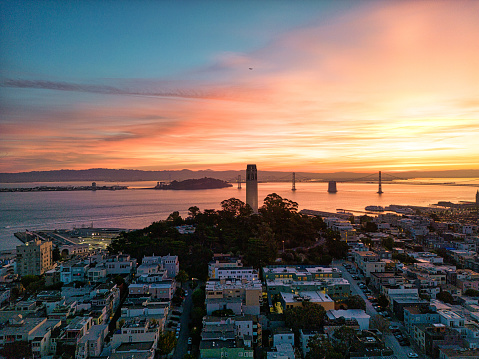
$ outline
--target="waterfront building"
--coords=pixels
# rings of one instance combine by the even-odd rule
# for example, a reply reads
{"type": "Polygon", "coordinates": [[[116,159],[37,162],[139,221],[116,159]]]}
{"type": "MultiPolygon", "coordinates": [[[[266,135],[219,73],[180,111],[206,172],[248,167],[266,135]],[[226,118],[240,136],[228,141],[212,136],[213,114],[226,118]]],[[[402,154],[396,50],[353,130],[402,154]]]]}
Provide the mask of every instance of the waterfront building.
{"type": "Polygon", "coordinates": [[[17,273],[20,277],[27,275],[41,275],[52,268],[52,241],[33,240],[21,245],[17,246],[16,262],[17,268],[17,273]]]}
{"type": "Polygon", "coordinates": [[[258,213],[258,188],[257,173],[257,169],[255,164],[248,164],[246,171],[246,202],[252,209],[254,213],[258,213]]]}

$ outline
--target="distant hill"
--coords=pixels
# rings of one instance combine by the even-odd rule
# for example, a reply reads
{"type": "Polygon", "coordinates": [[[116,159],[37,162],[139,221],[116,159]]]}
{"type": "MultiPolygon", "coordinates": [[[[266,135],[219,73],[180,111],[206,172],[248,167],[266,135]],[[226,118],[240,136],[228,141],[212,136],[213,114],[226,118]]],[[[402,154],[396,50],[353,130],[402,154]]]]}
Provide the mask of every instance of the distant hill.
{"type": "MultiPolygon", "coordinates": [[[[194,171],[186,169],[174,171],[167,170],[159,171],[147,171],[127,169],[108,169],[96,168],[98,169],[76,170],[65,170],[39,171],[15,173],[0,173],[0,183],[37,182],[72,182],[85,181],[89,182],[98,181],[122,182],[145,181],[180,181],[188,179],[197,179],[208,177],[220,179],[225,181],[234,182],[241,174],[243,181],[245,177],[245,170],[233,171],[218,171],[208,170],[194,171]]],[[[450,170],[448,171],[421,171],[391,172],[392,175],[402,179],[431,177],[432,178],[479,178],[479,170],[450,170]]],[[[362,173],[354,172],[316,173],[310,172],[296,172],[296,178],[298,181],[305,180],[334,180],[341,181],[361,178],[371,175],[371,180],[374,180],[373,174],[377,174],[377,172],[362,173]]],[[[258,170],[258,179],[263,182],[274,181],[291,181],[292,176],[292,172],[270,171],[264,171],[258,170]]],[[[392,179],[385,170],[383,173],[383,180],[392,179]]]]}

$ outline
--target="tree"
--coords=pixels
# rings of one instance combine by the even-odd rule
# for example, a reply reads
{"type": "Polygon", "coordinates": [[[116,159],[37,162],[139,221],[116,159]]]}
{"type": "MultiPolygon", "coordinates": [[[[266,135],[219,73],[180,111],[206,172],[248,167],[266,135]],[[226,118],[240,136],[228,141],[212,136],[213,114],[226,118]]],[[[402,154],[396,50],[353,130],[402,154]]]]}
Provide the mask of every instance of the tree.
{"type": "Polygon", "coordinates": [[[387,308],[389,305],[389,301],[387,297],[383,294],[380,294],[378,297],[378,305],[384,308],[387,308]]]}
{"type": "Polygon", "coordinates": [[[159,336],[157,344],[157,351],[158,351],[160,355],[166,355],[172,352],[172,351],[176,345],[176,340],[175,335],[172,331],[167,331],[165,332],[159,336]]]}
{"type": "Polygon", "coordinates": [[[200,211],[199,207],[195,206],[191,206],[193,207],[189,207],[188,212],[189,217],[191,217],[193,219],[197,218],[196,217],[200,212],[200,211]]]}
{"type": "Polygon", "coordinates": [[[325,310],[322,306],[318,304],[314,304],[310,302],[302,302],[302,306],[296,306],[292,308],[287,308],[284,312],[285,318],[285,322],[286,326],[292,328],[296,333],[299,329],[314,330],[319,330],[323,323],[325,314],[326,314],[325,310]]]}
{"type": "Polygon", "coordinates": [[[326,244],[327,249],[329,254],[334,258],[338,259],[342,259],[346,258],[348,253],[349,247],[347,243],[343,241],[336,239],[327,239],[326,244]]]}
{"type": "Polygon", "coordinates": [[[465,297],[466,296],[477,297],[479,296],[479,290],[475,290],[475,289],[470,288],[468,289],[464,292],[465,297]]]}
{"type": "Polygon", "coordinates": [[[188,281],[189,280],[189,276],[187,272],[184,270],[179,270],[179,271],[175,278],[177,282],[181,283],[182,284],[188,281]]]}
{"type": "Polygon", "coordinates": [[[52,261],[55,262],[59,261],[61,258],[61,254],[58,246],[55,246],[52,251],[52,261]]]}
{"type": "Polygon", "coordinates": [[[39,281],[42,279],[38,276],[34,275],[26,275],[21,278],[21,282],[24,288],[26,288],[31,284],[35,282],[39,281]]]}
{"type": "Polygon", "coordinates": [[[205,295],[205,290],[202,288],[197,288],[192,294],[192,298],[193,306],[203,308],[204,306],[206,296],[205,295]]]}
{"type": "Polygon", "coordinates": [[[335,347],[337,351],[341,352],[343,355],[347,356],[349,353],[351,348],[357,340],[356,335],[356,330],[351,327],[347,326],[343,326],[334,331],[333,337],[336,341],[335,347]]]}
{"type": "Polygon", "coordinates": [[[445,303],[452,304],[454,303],[454,299],[451,293],[450,293],[446,291],[442,291],[436,295],[436,299],[438,299],[445,303]]]}
{"type": "Polygon", "coordinates": [[[384,332],[388,329],[389,325],[389,321],[387,320],[383,317],[377,314],[370,318],[370,327],[376,329],[377,329],[382,332],[384,332]]]}
{"type": "Polygon", "coordinates": [[[359,309],[366,310],[366,304],[364,300],[358,295],[350,295],[345,302],[346,306],[347,304],[348,309],[359,309]]]}
{"type": "Polygon", "coordinates": [[[274,233],[267,223],[263,223],[259,225],[254,238],[249,238],[247,246],[245,256],[246,261],[251,265],[255,267],[260,267],[263,265],[270,264],[274,262],[277,256],[277,244],[275,240],[274,233]]]}
{"type": "Polygon", "coordinates": [[[369,221],[365,223],[365,231],[370,232],[377,232],[378,228],[377,224],[369,221]]]}
{"type": "Polygon", "coordinates": [[[307,359],[344,359],[344,355],[336,350],[332,344],[331,344],[330,340],[326,338],[319,335],[316,335],[308,340],[308,344],[307,346],[309,350],[305,357],[307,359]]]}
{"type": "Polygon", "coordinates": [[[382,246],[383,246],[387,249],[391,251],[393,249],[394,245],[394,239],[391,237],[386,237],[388,238],[383,238],[381,241],[382,246]]]}
{"type": "Polygon", "coordinates": [[[183,224],[183,220],[179,214],[179,212],[178,211],[174,211],[168,216],[167,220],[168,222],[172,222],[174,226],[178,226],[183,224]]]}
{"type": "Polygon", "coordinates": [[[28,358],[32,356],[32,351],[30,343],[27,341],[17,341],[10,343],[5,343],[0,351],[1,355],[7,358],[28,358]]]}
{"type": "Polygon", "coordinates": [[[393,253],[392,258],[393,259],[399,260],[401,262],[405,264],[411,264],[419,262],[413,257],[405,253],[393,253]]]}
{"type": "Polygon", "coordinates": [[[221,211],[221,215],[231,218],[236,217],[242,215],[248,215],[252,214],[251,209],[251,207],[247,207],[247,205],[242,201],[236,198],[230,198],[230,199],[222,201],[221,204],[222,209],[221,211]]]}

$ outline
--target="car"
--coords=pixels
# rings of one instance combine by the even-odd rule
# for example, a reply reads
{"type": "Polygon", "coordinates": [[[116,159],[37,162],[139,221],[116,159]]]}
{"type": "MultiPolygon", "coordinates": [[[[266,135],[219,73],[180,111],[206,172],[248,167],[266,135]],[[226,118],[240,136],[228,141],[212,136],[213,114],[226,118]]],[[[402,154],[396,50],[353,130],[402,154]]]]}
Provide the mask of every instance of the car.
{"type": "Polygon", "coordinates": [[[411,352],[407,354],[408,358],[418,358],[419,356],[419,355],[413,352],[411,352]]]}
{"type": "Polygon", "coordinates": [[[394,332],[398,332],[400,330],[398,325],[390,325],[388,328],[390,331],[394,333],[394,332]]]}
{"type": "Polygon", "coordinates": [[[192,344],[192,337],[189,337],[188,340],[188,344],[192,344]]]}

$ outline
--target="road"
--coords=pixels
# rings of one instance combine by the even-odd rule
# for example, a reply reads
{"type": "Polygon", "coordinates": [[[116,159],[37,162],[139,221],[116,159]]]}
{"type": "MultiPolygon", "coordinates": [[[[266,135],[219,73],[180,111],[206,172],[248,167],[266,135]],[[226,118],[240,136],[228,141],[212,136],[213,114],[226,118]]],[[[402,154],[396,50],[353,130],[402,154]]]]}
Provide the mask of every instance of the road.
{"type": "MultiPolygon", "coordinates": [[[[358,295],[365,300],[366,306],[366,313],[371,316],[378,315],[377,311],[373,307],[371,303],[366,296],[359,287],[357,281],[353,279],[351,275],[342,264],[347,261],[336,261],[331,264],[334,268],[335,267],[341,271],[345,279],[349,281],[352,293],[358,295]]],[[[409,346],[400,346],[398,341],[392,334],[388,332],[389,333],[383,333],[383,336],[386,346],[390,348],[394,351],[395,356],[399,359],[408,359],[407,354],[411,352],[419,353],[409,346]]],[[[389,325],[398,325],[401,329],[403,333],[405,332],[404,328],[401,322],[392,320],[389,325]]],[[[419,358],[425,358],[425,355],[419,355],[419,358]]]]}
{"type": "Polygon", "coordinates": [[[188,344],[187,343],[189,335],[189,329],[188,325],[190,321],[190,314],[192,307],[192,291],[188,286],[186,290],[188,294],[185,298],[182,305],[183,306],[183,310],[182,314],[180,318],[181,327],[175,350],[172,359],[182,359],[187,352],[187,348],[188,344]]]}

